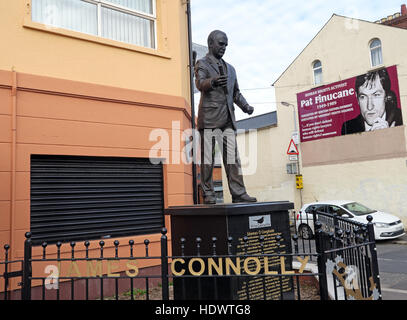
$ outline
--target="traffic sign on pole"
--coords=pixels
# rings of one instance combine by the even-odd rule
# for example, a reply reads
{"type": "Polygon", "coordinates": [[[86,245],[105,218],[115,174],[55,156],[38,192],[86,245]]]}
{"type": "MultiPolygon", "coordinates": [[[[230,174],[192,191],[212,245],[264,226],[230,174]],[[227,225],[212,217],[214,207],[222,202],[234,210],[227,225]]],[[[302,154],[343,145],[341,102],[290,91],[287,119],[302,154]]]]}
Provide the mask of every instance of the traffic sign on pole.
{"type": "Polygon", "coordinates": [[[287,152],[288,155],[299,155],[298,149],[297,148],[295,144],[293,139],[291,139],[287,152]]]}
{"type": "Polygon", "coordinates": [[[290,153],[289,157],[289,161],[298,161],[298,155],[291,155],[290,153]]]}

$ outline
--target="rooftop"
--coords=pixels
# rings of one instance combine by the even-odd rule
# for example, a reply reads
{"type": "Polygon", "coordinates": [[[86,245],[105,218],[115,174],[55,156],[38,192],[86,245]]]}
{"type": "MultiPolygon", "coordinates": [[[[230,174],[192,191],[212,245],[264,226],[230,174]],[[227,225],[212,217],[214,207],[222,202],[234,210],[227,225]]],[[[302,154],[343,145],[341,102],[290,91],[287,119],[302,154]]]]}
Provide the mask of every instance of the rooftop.
{"type": "Polygon", "coordinates": [[[242,129],[246,130],[253,129],[259,129],[274,126],[278,125],[277,124],[277,115],[276,111],[272,111],[274,112],[271,112],[252,117],[245,119],[240,120],[236,122],[237,129],[242,129]]]}

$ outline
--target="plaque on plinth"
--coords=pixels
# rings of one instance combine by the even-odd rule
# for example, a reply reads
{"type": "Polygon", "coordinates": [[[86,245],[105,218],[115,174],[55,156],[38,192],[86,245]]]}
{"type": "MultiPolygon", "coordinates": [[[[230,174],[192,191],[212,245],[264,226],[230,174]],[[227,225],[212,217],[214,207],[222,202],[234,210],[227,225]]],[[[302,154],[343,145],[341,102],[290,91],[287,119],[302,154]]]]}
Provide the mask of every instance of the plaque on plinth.
{"type": "Polygon", "coordinates": [[[265,256],[261,254],[283,254],[292,252],[289,221],[289,210],[294,208],[294,204],[287,201],[268,202],[181,206],[171,207],[165,210],[165,214],[171,216],[171,234],[172,256],[180,258],[173,261],[174,278],[174,299],[181,300],[250,300],[291,299],[293,295],[293,284],[292,277],[275,275],[292,271],[292,256],[283,256],[283,262],[280,256],[265,256]],[[239,274],[239,276],[226,276],[239,274]]]}

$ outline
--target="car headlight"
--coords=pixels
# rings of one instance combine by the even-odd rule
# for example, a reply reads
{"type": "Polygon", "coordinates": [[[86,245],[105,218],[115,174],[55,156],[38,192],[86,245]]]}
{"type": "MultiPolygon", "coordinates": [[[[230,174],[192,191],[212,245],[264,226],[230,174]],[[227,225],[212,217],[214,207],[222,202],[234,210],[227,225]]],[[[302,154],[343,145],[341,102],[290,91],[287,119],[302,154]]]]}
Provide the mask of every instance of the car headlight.
{"type": "Polygon", "coordinates": [[[377,222],[373,224],[375,225],[375,226],[379,228],[385,228],[390,226],[390,225],[386,223],[377,222]]]}

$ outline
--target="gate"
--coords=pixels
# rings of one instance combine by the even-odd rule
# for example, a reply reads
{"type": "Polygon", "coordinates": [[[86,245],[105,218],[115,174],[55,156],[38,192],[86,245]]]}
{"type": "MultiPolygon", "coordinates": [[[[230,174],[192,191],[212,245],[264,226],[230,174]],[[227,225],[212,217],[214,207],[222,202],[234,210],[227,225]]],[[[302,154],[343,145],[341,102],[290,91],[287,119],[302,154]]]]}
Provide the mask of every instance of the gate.
{"type": "Polygon", "coordinates": [[[315,221],[316,235],[315,240],[320,253],[318,264],[321,273],[324,269],[327,276],[325,290],[333,293],[333,299],[338,300],[377,300],[381,299],[381,292],[376,248],[374,232],[373,218],[369,214],[367,217],[368,224],[360,223],[336,216],[313,210],[313,220],[315,221]]]}
{"type": "MultiPolygon", "coordinates": [[[[161,287],[160,300],[189,299],[185,294],[185,286],[194,282],[200,300],[211,289],[215,300],[230,300],[228,295],[220,296],[218,289],[227,283],[227,292],[235,291],[241,300],[302,300],[304,296],[304,285],[311,283],[317,277],[317,298],[324,300],[364,300],[381,299],[379,275],[374,237],[373,224],[370,219],[367,224],[357,224],[335,216],[330,229],[323,227],[322,219],[323,213],[314,212],[315,238],[315,253],[299,249],[300,238],[294,233],[292,236],[294,252],[288,252],[281,246],[282,240],[278,234],[275,239],[276,249],[274,253],[264,252],[262,244],[265,238],[260,234],[256,244],[261,248],[261,254],[247,254],[247,237],[243,254],[237,255],[228,254],[224,255],[217,255],[217,239],[212,237],[213,254],[204,256],[200,254],[201,239],[181,239],[180,248],[188,241],[194,242],[196,249],[195,256],[172,256],[168,254],[168,241],[165,227],[162,231],[161,242],[161,255],[152,257],[149,253],[150,241],[146,238],[142,252],[135,250],[135,244],[133,240],[121,245],[118,240],[113,242],[115,248],[107,255],[104,241],[91,245],[89,241],[51,244],[41,243],[42,256],[32,258],[33,245],[30,233],[27,233],[24,247],[24,260],[8,261],[9,246],[5,246],[5,261],[1,262],[0,278],[4,281],[3,299],[42,300],[80,300],[95,299],[90,293],[97,291],[97,299],[103,300],[107,298],[120,300],[122,291],[129,290],[128,299],[137,299],[137,292],[144,291],[145,299],[150,300],[149,292],[154,283],[161,287]],[[138,269],[138,261],[153,260],[157,268],[148,273],[138,269]],[[9,291],[9,280],[16,277],[21,279],[21,290],[9,291]],[[316,260],[316,270],[306,272],[307,265],[316,260]],[[62,254],[61,246],[70,246],[70,254],[62,254]],[[170,292],[173,284],[179,292],[176,296],[170,292]],[[15,270],[19,264],[21,270],[10,272],[12,264],[15,270]],[[299,266],[294,270],[291,262],[296,262],[299,266]],[[37,274],[39,270],[43,270],[43,274],[37,274]]],[[[233,238],[228,238],[228,248],[232,246],[233,238]]]]}

